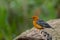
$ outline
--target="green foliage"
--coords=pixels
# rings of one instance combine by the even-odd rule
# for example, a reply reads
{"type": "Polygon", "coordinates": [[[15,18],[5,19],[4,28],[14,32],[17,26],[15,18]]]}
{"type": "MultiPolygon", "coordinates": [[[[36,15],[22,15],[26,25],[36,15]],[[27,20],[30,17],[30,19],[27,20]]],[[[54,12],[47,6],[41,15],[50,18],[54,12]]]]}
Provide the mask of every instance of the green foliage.
{"type": "Polygon", "coordinates": [[[35,0],[36,5],[39,6],[43,4],[45,0],[35,0]]]}

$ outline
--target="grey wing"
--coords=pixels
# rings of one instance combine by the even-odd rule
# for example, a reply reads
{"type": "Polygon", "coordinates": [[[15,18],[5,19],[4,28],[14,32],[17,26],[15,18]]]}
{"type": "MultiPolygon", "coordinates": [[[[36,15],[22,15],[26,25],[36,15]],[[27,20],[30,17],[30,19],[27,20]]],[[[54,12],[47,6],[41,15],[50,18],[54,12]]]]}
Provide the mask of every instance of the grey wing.
{"type": "Polygon", "coordinates": [[[49,24],[42,20],[38,20],[37,23],[39,25],[46,28],[52,28],[49,24]]]}

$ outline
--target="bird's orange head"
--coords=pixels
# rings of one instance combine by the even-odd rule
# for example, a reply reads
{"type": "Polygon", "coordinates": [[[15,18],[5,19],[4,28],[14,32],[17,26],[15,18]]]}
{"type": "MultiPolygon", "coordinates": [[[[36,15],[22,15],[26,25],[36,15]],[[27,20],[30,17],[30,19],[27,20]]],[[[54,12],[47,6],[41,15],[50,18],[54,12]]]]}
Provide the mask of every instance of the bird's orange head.
{"type": "Polygon", "coordinates": [[[33,16],[32,19],[36,21],[40,18],[37,16],[33,16]]]}

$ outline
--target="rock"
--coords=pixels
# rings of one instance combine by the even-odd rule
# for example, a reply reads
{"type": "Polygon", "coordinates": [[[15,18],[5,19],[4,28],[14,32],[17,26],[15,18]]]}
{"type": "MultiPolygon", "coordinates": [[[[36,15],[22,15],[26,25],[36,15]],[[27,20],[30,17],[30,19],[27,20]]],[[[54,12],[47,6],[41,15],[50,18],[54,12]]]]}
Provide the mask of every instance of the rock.
{"type": "Polygon", "coordinates": [[[44,29],[44,30],[50,34],[51,36],[52,34],[52,40],[60,40],[60,19],[53,19],[55,20],[50,20],[46,22],[49,23],[51,26],[52,27],[55,29],[46,29],[48,28],[44,29]]]}
{"type": "Polygon", "coordinates": [[[38,33],[37,31],[38,30],[34,28],[34,29],[26,31],[27,32],[24,32],[15,39],[13,40],[22,40],[20,39],[25,40],[48,40],[46,39],[52,40],[52,37],[46,32],[42,30],[41,29],[38,33]]]}
{"type": "Polygon", "coordinates": [[[50,20],[46,23],[49,23],[51,26],[52,27],[55,29],[47,28],[43,29],[45,30],[36,31],[39,29],[33,28],[22,33],[13,40],[60,40],[60,19],[53,19],[55,20],[50,20]]]}

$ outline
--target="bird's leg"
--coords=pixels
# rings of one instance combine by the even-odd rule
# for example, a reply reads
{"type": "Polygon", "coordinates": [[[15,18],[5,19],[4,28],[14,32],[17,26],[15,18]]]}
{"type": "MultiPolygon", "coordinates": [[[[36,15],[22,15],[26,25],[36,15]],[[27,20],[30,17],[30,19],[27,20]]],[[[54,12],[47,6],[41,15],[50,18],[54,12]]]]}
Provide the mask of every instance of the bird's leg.
{"type": "Polygon", "coordinates": [[[38,31],[39,33],[40,29],[37,29],[35,26],[36,30],[37,33],[38,31]]]}
{"type": "Polygon", "coordinates": [[[37,32],[40,32],[39,28],[38,30],[37,28],[37,32]]]}
{"type": "Polygon", "coordinates": [[[39,32],[45,28],[41,28],[36,30],[38,30],[38,32],[39,32]]]}
{"type": "Polygon", "coordinates": [[[39,32],[43,29],[37,29],[37,32],[39,32]]]}

